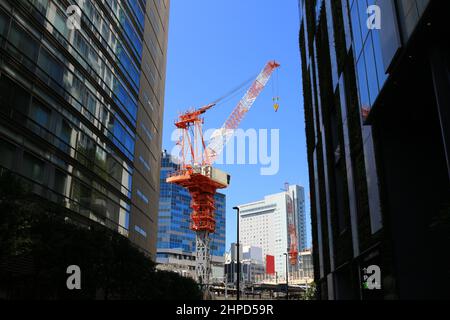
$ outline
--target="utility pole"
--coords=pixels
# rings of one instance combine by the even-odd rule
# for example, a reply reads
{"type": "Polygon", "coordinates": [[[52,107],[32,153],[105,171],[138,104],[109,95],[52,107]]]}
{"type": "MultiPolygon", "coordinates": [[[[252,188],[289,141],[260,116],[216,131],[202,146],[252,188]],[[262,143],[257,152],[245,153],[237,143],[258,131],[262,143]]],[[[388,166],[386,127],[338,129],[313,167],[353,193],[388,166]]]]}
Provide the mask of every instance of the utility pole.
{"type": "Polygon", "coordinates": [[[224,277],[224,281],[225,289],[224,293],[225,295],[225,300],[228,300],[227,290],[228,284],[228,277],[224,277]]]}
{"type": "Polygon", "coordinates": [[[289,289],[288,284],[289,286],[288,281],[288,255],[289,255],[288,253],[284,253],[284,254],[286,257],[286,299],[289,300],[289,289]]]}
{"type": "Polygon", "coordinates": [[[236,258],[237,262],[236,264],[237,266],[237,300],[240,300],[240,259],[239,252],[240,254],[239,243],[239,215],[240,211],[239,207],[233,207],[234,210],[237,210],[237,240],[236,247],[237,255],[236,253],[237,260],[236,258]]]}

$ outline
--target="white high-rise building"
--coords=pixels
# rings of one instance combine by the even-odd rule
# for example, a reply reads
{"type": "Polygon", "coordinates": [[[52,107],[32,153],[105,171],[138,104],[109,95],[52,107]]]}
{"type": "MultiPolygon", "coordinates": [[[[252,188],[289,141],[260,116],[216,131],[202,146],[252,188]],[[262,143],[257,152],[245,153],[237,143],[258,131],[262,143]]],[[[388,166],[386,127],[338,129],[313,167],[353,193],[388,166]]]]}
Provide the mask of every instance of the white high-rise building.
{"type": "MultiPolygon", "coordinates": [[[[240,211],[240,240],[242,245],[256,246],[262,248],[262,255],[265,262],[266,255],[271,255],[275,257],[275,270],[280,278],[284,278],[286,270],[286,258],[284,254],[288,250],[290,243],[288,231],[287,205],[288,201],[288,196],[286,192],[279,193],[265,196],[264,200],[239,205],[240,211]]],[[[306,249],[306,227],[305,204],[304,191],[303,187],[297,185],[289,186],[289,195],[293,201],[293,205],[295,221],[297,232],[298,251],[300,252],[306,249]]]]}

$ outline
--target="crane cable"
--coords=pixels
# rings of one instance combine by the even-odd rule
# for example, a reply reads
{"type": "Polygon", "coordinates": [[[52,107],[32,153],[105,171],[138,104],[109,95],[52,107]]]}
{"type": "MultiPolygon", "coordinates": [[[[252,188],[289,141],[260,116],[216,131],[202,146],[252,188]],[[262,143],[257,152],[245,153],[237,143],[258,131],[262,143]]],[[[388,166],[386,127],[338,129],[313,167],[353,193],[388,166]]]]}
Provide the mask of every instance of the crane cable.
{"type": "Polygon", "coordinates": [[[279,73],[278,69],[274,72],[276,72],[275,78],[273,82],[272,83],[272,87],[273,103],[273,107],[276,113],[278,111],[279,107],[279,101],[280,99],[279,94],[278,77],[279,73]]]}
{"type": "Polygon", "coordinates": [[[243,91],[243,89],[247,89],[248,85],[255,80],[255,79],[258,74],[256,74],[229,92],[221,97],[217,99],[212,103],[217,105],[215,106],[221,105],[229,101],[237,95],[243,91]]]}
{"type": "MultiPolygon", "coordinates": [[[[224,104],[230,101],[239,94],[247,90],[249,85],[254,82],[259,73],[257,73],[251,77],[247,80],[226,94],[215,100],[210,104],[215,104],[215,106],[219,106],[224,104]]],[[[279,99],[278,76],[278,68],[276,71],[276,79],[272,83],[272,89],[273,99],[275,112],[277,112],[279,107],[279,99]]]]}

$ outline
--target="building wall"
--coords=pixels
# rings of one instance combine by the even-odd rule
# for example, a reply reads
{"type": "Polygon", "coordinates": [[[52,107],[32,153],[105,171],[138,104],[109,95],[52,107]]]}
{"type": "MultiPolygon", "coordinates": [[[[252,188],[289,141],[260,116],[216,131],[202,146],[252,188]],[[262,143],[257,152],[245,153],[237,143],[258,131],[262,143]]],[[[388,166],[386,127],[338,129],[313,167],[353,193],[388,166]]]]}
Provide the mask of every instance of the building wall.
{"type": "MultiPolygon", "coordinates": [[[[240,240],[243,245],[247,245],[261,247],[264,260],[267,254],[275,256],[275,270],[279,276],[284,276],[286,272],[286,258],[284,255],[289,247],[286,204],[287,200],[285,192],[266,196],[262,201],[239,205],[240,211],[240,240]]],[[[304,246],[306,236],[304,231],[305,227],[304,198],[304,192],[302,187],[298,186],[289,186],[289,191],[292,195],[295,203],[294,209],[299,239],[298,243],[299,249],[304,246]]]]}
{"type": "Polygon", "coordinates": [[[142,246],[147,246],[151,249],[152,257],[156,256],[157,228],[157,215],[159,204],[159,177],[160,159],[159,155],[161,150],[165,84],[166,56],[168,39],[169,17],[169,10],[170,2],[165,0],[146,0],[143,46],[141,65],[142,74],[140,80],[139,99],[143,107],[139,108],[136,126],[135,166],[130,223],[131,232],[130,239],[142,246]],[[147,236],[139,232],[135,231],[140,229],[146,230],[147,236]],[[140,194],[148,199],[148,203],[142,198],[140,194]]]}
{"type": "Polygon", "coordinates": [[[305,250],[308,246],[307,240],[306,219],[305,200],[304,189],[299,186],[295,185],[293,186],[289,186],[290,191],[293,199],[296,212],[297,235],[298,239],[299,251],[305,250]]]}
{"type": "MultiPolygon", "coordinates": [[[[261,262],[248,260],[242,260],[240,264],[240,268],[241,284],[249,285],[254,284],[265,275],[265,267],[261,262]]],[[[237,263],[234,261],[230,261],[225,263],[224,268],[224,278],[226,283],[231,284],[233,283],[236,284],[237,276],[237,263]]]]}
{"type": "Polygon", "coordinates": [[[300,271],[300,276],[303,277],[310,278],[314,278],[313,263],[312,254],[311,250],[306,250],[299,253],[300,258],[299,259],[300,264],[299,268],[301,272],[300,271]]]}
{"type": "MultiPolygon", "coordinates": [[[[191,278],[195,280],[197,279],[196,270],[195,253],[191,252],[191,253],[184,252],[180,249],[176,248],[177,249],[165,249],[160,251],[157,260],[157,269],[162,270],[166,270],[175,272],[183,276],[191,278]]],[[[212,256],[211,267],[211,274],[210,281],[214,283],[220,283],[224,281],[224,257],[212,256]]]]}
{"type": "Polygon", "coordinates": [[[253,260],[258,261],[262,263],[264,261],[262,253],[262,248],[253,246],[243,246],[242,259],[247,260],[253,260]]]}
{"type": "Polygon", "coordinates": [[[14,172],[30,185],[36,194],[59,203],[70,211],[75,219],[103,224],[127,237],[154,259],[156,248],[156,221],[159,186],[158,182],[166,59],[169,1],[94,1],[32,0],[13,1],[1,0],[0,5],[0,34],[2,38],[0,81],[0,98],[1,102],[0,135],[1,169],[14,172]],[[81,10],[81,25],[79,29],[69,29],[66,11],[69,5],[78,5],[81,10]],[[150,111],[150,101],[155,109],[150,111]]]}
{"type": "MultiPolygon", "coordinates": [[[[440,1],[348,0],[318,0],[314,1],[299,1],[301,25],[299,37],[301,57],[308,158],[310,181],[314,271],[319,290],[319,297],[325,299],[359,299],[407,297],[424,297],[424,292],[433,291],[429,295],[439,296],[436,284],[407,281],[419,275],[421,269],[434,273],[425,263],[420,266],[412,260],[419,261],[419,247],[428,252],[429,258],[447,266],[447,260],[437,253],[442,241],[431,235],[432,222],[447,205],[443,197],[449,189],[448,180],[448,158],[446,170],[444,153],[446,146],[438,131],[448,132],[448,123],[438,116],[439,102],[448,107],[448,80],[434,78],[432,65],[448,65],[448,59],[437,62],[426,48],[435,48],[438,57],[448,56],[448,43],[442,44],[447,35],[440,1]],[[382,267],[382,290],[369,291],[363,289],[361,280],[364,268],[372,264],[382,267]],[[381,12],[381,29],[370,29],[367,24],[370,14],[367,10],[372,5],[379,5],[381,12]],[[417,168],[422,168],[429,176],[417,174],[417,168]],[[423,246],[436,248],[433,254],[423,246]],[[423,128],[412,134],[414,126],[423,128]],[[430,183],[432,175],[437,183],[430,183]],[[415,178],[409,179],[408,174],[413,174],[415,178]]],[[[446,217],[440,225],[444,229],[446,217]]]]}

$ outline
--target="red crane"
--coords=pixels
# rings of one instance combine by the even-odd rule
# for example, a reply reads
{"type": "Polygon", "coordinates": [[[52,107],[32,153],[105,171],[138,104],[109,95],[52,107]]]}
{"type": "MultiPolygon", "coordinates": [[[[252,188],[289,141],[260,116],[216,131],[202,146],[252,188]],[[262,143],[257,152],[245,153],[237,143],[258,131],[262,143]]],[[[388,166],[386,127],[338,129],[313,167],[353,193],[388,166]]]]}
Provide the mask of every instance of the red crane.
{"type": "Polygon", "coordinates": [[[180,115],[175,125],[181,132],[180,139],[177,143],[181,149],[181,164],[179,170],[170,174],[167,178],[167,183],[174,183],[187,189],[191,196],[191,229],[196,232],[196,272],[199,284],[205,285],[204,289],[208,290],[210,270],[210,234],[215,232],[215,205],[214,196],[217,190],[228,187],[230,180],[230,176],[212,165],[234,133],[242,120],[266,85],[275,69],[280,66],[276,61],[270,61],[266,65],[220,129],[214,131],[208,145],[205,144],[202,127],[204,122],[203,115],[210,109],[215,106],[215,103],[207,105],[198,109],[188,111],[180,115]]]}
{"type": "Polygon", "coordinates": [[[295,198],[290,194],[289,187],[289,183],[285,183],[286,200],[287,216],[288,225],[289,245],[289,258],[290,264],[294,266],[297,265],[298,255],[298,242],[295,212],[293,200],[295,198]]]}

